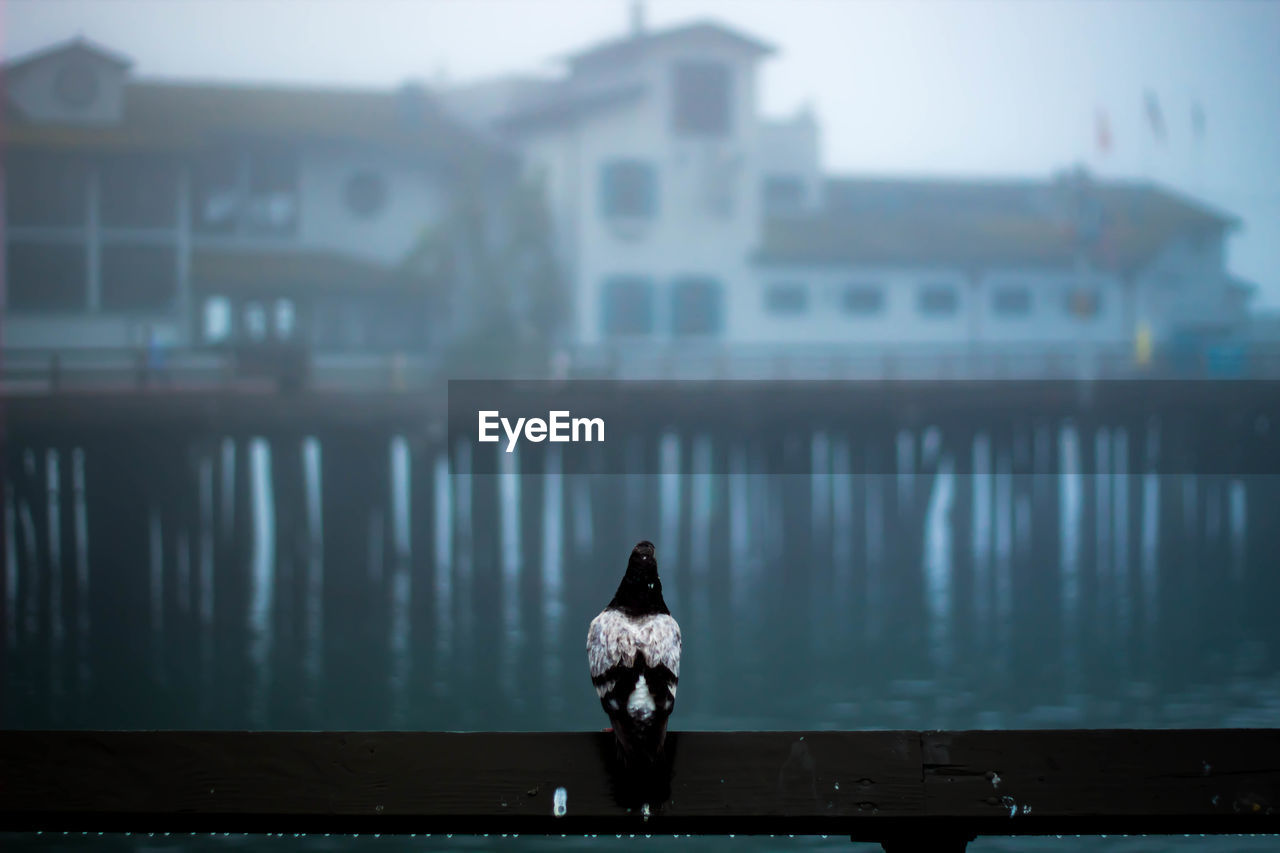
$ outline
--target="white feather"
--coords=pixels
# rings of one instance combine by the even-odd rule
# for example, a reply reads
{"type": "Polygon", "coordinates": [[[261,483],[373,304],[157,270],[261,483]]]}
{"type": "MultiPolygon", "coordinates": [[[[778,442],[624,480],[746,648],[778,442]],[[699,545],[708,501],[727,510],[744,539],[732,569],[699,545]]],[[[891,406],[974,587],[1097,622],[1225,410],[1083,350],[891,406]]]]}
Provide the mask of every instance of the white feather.
{"type": "Polygon", "coordinates": [[[593,619],[589,627],[587,642],[590,672],[594,679],[618,664],[629,667],[634,665],[637,651],[642,652],[648,666],[666,666],[674,676],[679,677],[681,646],[681,634],[677,621],[666,613],[633,619],[616,610],[606,609],[593,619]]]}
{"type": "Polygon", "coordinates": [[[644,675],[640,675],[634,689],[627,702],[627,714],[635,719],[644,720],[651,718],[655,710],[655,706],[644,675]]]}

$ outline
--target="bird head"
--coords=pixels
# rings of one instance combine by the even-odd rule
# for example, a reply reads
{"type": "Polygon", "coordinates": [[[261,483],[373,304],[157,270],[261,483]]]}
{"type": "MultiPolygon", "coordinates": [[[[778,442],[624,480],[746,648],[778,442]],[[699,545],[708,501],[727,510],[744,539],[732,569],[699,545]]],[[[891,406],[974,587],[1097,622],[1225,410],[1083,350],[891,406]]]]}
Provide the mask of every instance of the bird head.
{"type": "Polygon", "coordinates": [[[646,540],[636,544],[630,555],[625,575],[612,603],[630,612],[643,613],[663,613],[668,612],[662,597],[662,586],[658,574],[654,544],[646,540]]]}
{"type": "Polygon", "coordinates": [[[653,544],[647,540],[643,540],[636,544],[630,556],[629,565],[652,565],[656,571],[655,549],[653,544]]]}

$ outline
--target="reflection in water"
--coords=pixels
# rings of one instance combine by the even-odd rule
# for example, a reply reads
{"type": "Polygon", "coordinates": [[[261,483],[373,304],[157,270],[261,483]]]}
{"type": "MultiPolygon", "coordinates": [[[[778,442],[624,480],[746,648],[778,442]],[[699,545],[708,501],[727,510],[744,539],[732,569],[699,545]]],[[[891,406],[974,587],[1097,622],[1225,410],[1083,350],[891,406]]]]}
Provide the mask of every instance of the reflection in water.
{"type": "Polygon", "coordinates": [[[271,656],[274,624],[272,619],[275,587],[275,519],[269,448],[263,439],[253,439],[249,446],[251,471],[252,519],[252,542],[248,620],[248,651],[252,675],[250,694],[249,719],[254,727],[266,727],[268,694],[271,681],[271,656]]]}
{"type": "Polygon", "coordinates": [[[685,628],[687,657],[677,721],[685,729],[1040,726],[1258,726],[1280,720],[1280,632],[1254,595],[1274,587],[1273,568],[1253,542],[1249,521],[1275,492],[1274,478],[1160,474],[1153,440],[1136,463],[1128,431],[1068,424],[1011,434],[989,429],[958,445],[934,427],[880,438],[809,432],[776,448],[671,431],[627,449],[637,471],[649,459],[656,474],[608,475],[553,451],[535,471],[516,453],[502,455],[497,476],[473,475],[469,448],[420,446],[399,435],[373,446],[301,440],[225,439],[189,451],[189,478],[174,486],[149,467],[129,475],[147,497],[135,513],[114,516],[113,494],[94,485],[94,453],[78,448],[25,451],[5,488],[6,725],[265,728],[592,729],[601,725],[581,646],[587,621],[612,594],[629,548],[640,537],[657,541],[666,597],[685,628]],[[812,475],[778,474],[779,453],[806,460],[812,475]],[[93,527],[101,513],[124,521],[93,527]]]}

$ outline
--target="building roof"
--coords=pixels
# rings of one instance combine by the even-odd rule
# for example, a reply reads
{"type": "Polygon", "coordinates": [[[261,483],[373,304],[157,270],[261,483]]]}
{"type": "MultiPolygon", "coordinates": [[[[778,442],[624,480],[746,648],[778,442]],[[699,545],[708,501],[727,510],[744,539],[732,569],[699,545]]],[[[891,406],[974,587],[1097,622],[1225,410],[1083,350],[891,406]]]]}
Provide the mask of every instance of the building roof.
{"type": "Polygon", "coordinates": [[[123,110],[120,122],[96,125],[66,125],[27,121],[12,113],[0,130],[0,140],[7,144],[65,148],[176,150],[195,148],[225,139],[290,140],[304,139],[352,142],[454,157],[495,155],[494,147],[481,142],[477,135],[444,112],[425,88],[408,85],[397,90],[375,90],[147,81],[127,81],[124,87],[123,110]]]}
{"type": "Polygon", "coordinates": [[[614,39],[568,54],[565,58],[574,70],[605,63],[625,62],[637,57],[659,45],[680,42],[713,39],[757,57],[771,54],[776,51],[772,45],[738,31],[710,21],[697,21],[687,24],[654,31],[645,30],[614,39]]]}
{"type": "Polygon", "coordinates": [[[4,62],[3,67],[8,74],[62,53],[80,53],[87,54],[123,70],[131,67],[132,61],[128,57],[97,44],[81,36],[65,40],[4,62]]]}
{"type": "Polygon", "coordinates": [[[833,179],[826,182],[823,205],[818,212],[794,216],[775,216],[767,220],[756,263],[770,265],[939,265],[979,268],[990,265],[1071,267],[1082,254],[1103,269],[1131,272],[1146,262],[1173,237],[1234,226],[1238,220],[1147,184],[1096,182],[1081,174],[1049,182],[956,180],[833,179]]]}

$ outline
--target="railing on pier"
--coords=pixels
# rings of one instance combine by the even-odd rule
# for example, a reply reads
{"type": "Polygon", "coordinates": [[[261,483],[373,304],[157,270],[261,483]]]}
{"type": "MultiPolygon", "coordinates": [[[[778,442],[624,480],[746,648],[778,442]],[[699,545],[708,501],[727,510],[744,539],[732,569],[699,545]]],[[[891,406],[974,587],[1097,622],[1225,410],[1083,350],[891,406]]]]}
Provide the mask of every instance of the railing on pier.
{"type": "MultiPolygon", "coordinates": [[[[963,380],[986,379],[1255,378],[1280,378],[1280,345],[1219,346],[1178,353],[1157,351],[1148,363],[1138,363],[1131,348],[1124,346],[1056,346],[1033,343],[971,344],[742,344],[711,340],[639,346],[620,344],[579,347],[547,368],[571,378],[816,380],[893,379],[963,380]]],[[[0,352],[0,392],[13,394],[153,388],[165,390],[223,390],[233,388],[402,391],[419,389],[441,378],[444,368],[440,353],[316,352],[296,345],[264,344],[259,346],[170,348],[158,352],[144,348],[8,348],[0,352]]]]}
{"type": "Polygon", "coordinates": [[[670,835],[782,834],[839,835],[883,844],[886,850],[961,850],[977,835],[1280,833],[1280,731],[1272,729],[1164,730],[685,732],[670,735],[670,766],[652,803],[629,800],[627,781],[613,766],[611,735],[590,733],[214,732],[11,731],[0,733],[0,831],[260,833],[485,833],[670,835]]]}

